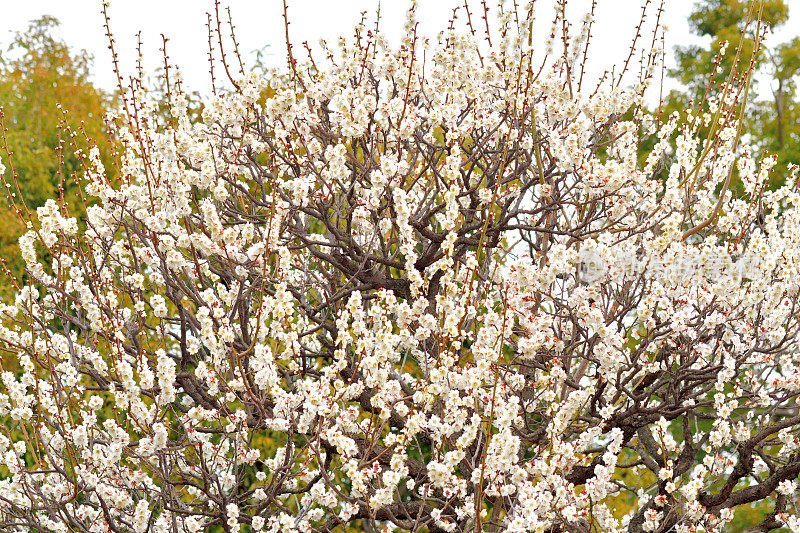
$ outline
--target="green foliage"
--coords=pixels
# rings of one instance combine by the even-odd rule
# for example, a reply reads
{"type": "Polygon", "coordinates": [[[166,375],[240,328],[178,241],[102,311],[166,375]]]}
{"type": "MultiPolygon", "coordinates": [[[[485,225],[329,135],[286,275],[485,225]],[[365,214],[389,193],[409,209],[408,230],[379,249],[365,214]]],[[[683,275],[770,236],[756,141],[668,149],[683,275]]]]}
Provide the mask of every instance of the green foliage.
{"type": "Polygon", "coordinates": [[[800,71],[800,37],[772,47],[763,47],[757,56],[753,58],[758,32],[768,25],[774,28],[787,22],[789,13],[787,0],[765,0],[761,3],[742,0],[704,0],[696,5],[690,17],[690,25],[697,35],[712,39],[707,47],[693,45],[676,48],[677,68],[670,74],[686,86],[684,90],[671,92],[666,107],[667,112],[690,108],[690,101],[697,102],[720,91],[733,67],[738,47],[741,43],[738,71],[743,71],[752,62],[763,76],[754,77],[752,81],[755,90],[751,91],[742,134],[759,148],[776,154],[778,158],[772,181],[776,185],[784,181],[786,164],[800,164],[800,109],[798,105],[796,77],[800,71]],[[742,33],[751,6],[753,23],[742,33]],[[760,12],[761,23],[756,22],[760,12]],[[720,68],[714,67],[718,59],[720,68]],[[724,42],[728,43],[723,53],[724,42]]]}
{"type": "MultiPolygon", "coordinates": [[[[17,280],[21,279],[23,269],[16,243],[25,226],[24,221],[16,217],[12,205],[34,209],[42,205],[49,198],[59,198],[74,216],[82,216],[84,209],[80,195],[80,187],[75,177],[81,174],[81,158],[75,151],[87,152],[93,142],[99,143],[101,159],[110,167],[110,151],[107,139],[104,115],[111,98],[92,85],[90,78],[91,57],[84,51],[73,53],[66,44],[52,36],[59,23],[54,17],[45,16],[31,22],[26,31],[18,32],[0,61],[0,103],[3,109],[3,122],[9,154],[3,154],[3,161],[7,168],[4,178],[13,197],[0,208],[5,222],[0,229],[0,254],[17,280]]],[[[12,288],[0,286],[0,294],[7,294],[12,288]]]]}
{"type": "MultiPolygon", "coordinates": [[[[736,28],[745,19],[750,2],[741,0],[707,0],[696,6],[689,18],[691,27],[697,34],[716,38],[720,32],[730,28],[736,28]]],[[[763,4],[762,20],[774,25],[786,22],[789,13],[788,6],[784,0],[765,0],[763,4]]]]}
{"type": "Polygon", "coordinates": [[[797,92],[797,76],[800,72],[800,37],[797,37],[768,51],[769,61],[767,65],[772,79],[772,86],[770,91],[771,99],[757,102],[752,113],[753,123],[752,130],[754,135],[760,142],[760,147],[778,155],[778,167],[784,167],[788,164],[800,164],[800,105],[797,92]]]}
{"type": "MultiPolygon", "coordinates": [[[[678,68],[671,73],[688,86],[693,97],[701,94],[713,73],[716,57],[720,54],[724,42],[728,43],[725,51],[721,56],[721,70],[711,78],[716,83],[723,82],[734,65],[737,49],[742,44],[740,59],[744,67],[752,60],[757,36],[756,32],[766,24],[775,27],[785,22],[788,17],[788,7],[785,0],[765,0],[761,12],[761,24],[751,24],[744,36],[740,31],[748,17],[751,2],[742,0],[706,0],[696,5],[690,17],[690,26],[698,36],[712,38],[709,48],[697,46],[676,47],[678,68]]],[[[758,17],[760,3],[754,7],[753,20],[758,17]]],[[[755,58],[756,65],[765,60],[762,54],[755,58]]]]}

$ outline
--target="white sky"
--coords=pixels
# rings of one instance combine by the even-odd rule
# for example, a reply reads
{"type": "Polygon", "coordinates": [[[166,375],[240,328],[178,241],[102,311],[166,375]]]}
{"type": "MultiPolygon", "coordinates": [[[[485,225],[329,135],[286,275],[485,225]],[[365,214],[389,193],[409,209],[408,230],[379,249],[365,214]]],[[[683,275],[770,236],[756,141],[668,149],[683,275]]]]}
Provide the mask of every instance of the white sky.
{"type": "MultiPolygon", "coordinates": [[[[110,0],[111,27],[116,39],[123,71],[133,72],[137,32],[142,29],[146,66],[151,72],[160,61],[161,33],[170,39],[168,46],[171,62],[179,66],[190,88],[206,93],[209,88],[207,53],[206,12],[213,10],[213,0],[110,0]]],[[[115,84],[100,11],[102,0],[0,0],[0,43],[5,47],[15,31],[25,29],[28,21],[46,14],[55,16],[61,23],[60,36],[74,48],[82,48],[94,55],[94,72],[96,84],[110,90],[115,84]]],[[[307,39],[313,48],[321,37],[332,41],[340,34],[350,35],[363,10],[373,18],[379,0],[289,0],[290,35],[297,55],[305,55],[300,44],[307,39]]],[[[589,74],[598,75],[615,64],[624,63],[641,11],[642,0],[598,0],[590,57],[589,74]]],[[[254,59],[253,51],[268,45],[269,61],[278,66],[286,57],[281,0],[222,0],[222,6],[230,6],[241,50],[247,59],[254,59]]],[[[667,60],[671,67],[674,45],[698,41],[689,31],[687,17],[695,0],[665,0],[664,20],[667,25],[667,60]]],[[[455,5],[463,4],[463,0],[419,0],[418,18],[423,35],[434,37],[445,26],[455,5]]],[[[393,40],[400,39],[408,0],[381,0],[381,30],[393,40]]],[[[545,39],[552,16],[552,0],[538,0],[537,5],[541,42],[545,39]]],[[[788,0],[793,7],[792,19],[780,32],[781,38],[788,38],[800,20],[800,0],[788,0]]],[[[570,0],[568,11],[576,20],[588,10],[591,0],[570,0]]],[[[652,1],[648,29],[652,27],[658,2],[652,1]]],[[[468,0],[474,13],[481,11],[481,0],[468,0]]],[[[490,6],[496,5],[496,0],[487,0],[490,6]]],[[[649,44],[649,30],[644,37],[649,44]]]]}

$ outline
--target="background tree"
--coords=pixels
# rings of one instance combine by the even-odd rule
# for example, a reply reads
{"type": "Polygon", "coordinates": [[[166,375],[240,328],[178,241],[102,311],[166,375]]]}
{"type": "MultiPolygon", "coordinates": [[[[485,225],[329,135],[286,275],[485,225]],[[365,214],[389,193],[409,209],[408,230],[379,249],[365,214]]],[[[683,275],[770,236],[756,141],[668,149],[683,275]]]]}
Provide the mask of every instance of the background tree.
{"type": "Polygon", "coordinates": [[[761,22],[773,28],[785,23],[788,18],[789,10],[786,0],[768,0],[756,3],[740,0],[701,0],[697,2],[689,18],[690,27],[697,36],[710,40],[709,46],[693,45],[676,47],[677,68],[671,73],[689,88],[686,95],[692,98],[702,97],[710,81],[719,86],[733,66],[737,48],[742,40],[744,41],[740,61],[746,65],[753,59],[759,67],[764,61],[763,55],[753,58],[759,25],[751,25],[748,32],[742,37],[742,27],[752,7],[761,13],[761,22]],[[725,51],[721,56],[721,68],[715,72],[716,56],[720,54],[724,43],[726,43],[725,51]]]}
{"type": "Polygon", "coordinates": [[[752,63],[755,67],[751,95],[743,128],[755,146],[777,155],[779,164],[772,179],[773,185],[786,179],[786,164],[800,164],[800,123],[798,119],[797,75],[800,68],[800,39],[796,38],[784,43],[762,42],[760,52],[754,57],[759,29],[763,31],[765,26],[751,25],[750,30],[742,34],[742,28],[751,6],[760,11],[763,24],[775,29],[786,23],[789,15],[789,4],[784,0],[767,0],[760,3],[743,0],[700,0],[690,15],[690,26],[695,34],[711,41],[707,46],[695,45],[676,47],[677,68],[670,73],[686,87],[671,93],[667,107],[667,113],[677,109],[688,109],[690,100],[696,102],[714,94],[723,83],[732,68],[737,49],[742,44],[739,62],[745,65],[752,63]]]}
{"type": "MultiPolygon", "coordinates": [[[[34,210],[50,198],[56,198],[82,219],[81,189],[75,178],[82,169],[76,150],[86,153],[95,144],[100,151],[101,160],[110,165],[110,154],[104,116],[109,107],[110,97],[92,84],[90,78],[91,57],[84,51],[73,53],[66,43],[54,37],[59,22],[53,17],[46,16],[31,22],[26,31],[18,32],[0,61],[0,95],[7,146],[13,155],[4,158],[6,169],[4,176],[15,203],[34,210]]],[[[26,221],[19,219],[10,204],[2,202],[4,224],[0,228],[0,253],[17,278],[22,272],[22,265],[16,248],[26,221]]]]}
{"type": "Polygon", "coordinates": [[[800,164],[800,101],[797,90],[798,74],[800,74],[800,38],[796,37],[788,42],[779,44],[773,49],[764,50],[767,58],[764,69],[768,75],[768,86],[763,89],[772,98],[756,101],[752,114],[752,119],[747,130],[757,141],[761,147],[778,156],[778,162],[784,167],[789,164],[800,164]]]}

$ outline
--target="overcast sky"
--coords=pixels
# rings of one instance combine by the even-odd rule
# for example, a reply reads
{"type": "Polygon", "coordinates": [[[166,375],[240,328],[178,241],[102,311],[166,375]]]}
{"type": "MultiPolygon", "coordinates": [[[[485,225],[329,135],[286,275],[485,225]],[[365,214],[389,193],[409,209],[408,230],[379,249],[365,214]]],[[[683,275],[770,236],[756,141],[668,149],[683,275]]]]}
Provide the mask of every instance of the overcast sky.
{"type": "MultiPolygon", "coordinates": [[[[124,70],[131,72],[134,65],[137,31],[142,30],[145,57],[149,60],[148,69],[152,70],[160,60],[161,33],[169,38],[168,50],[173,64],[178,64],[191,89],[207,92],[209,85],[207,54],[206,12],[213,9],[213,0],[110,0],[111,24],[124,70]]],[[[14,31],[23,30],[29,21],[48,13],[61,21],[60,37],[76,48],[82,48],[94,55],[95,82],[108,90],[115,86],[100,10],[102,0],[0,0],[3,9],[0,21],[0,42],[5,46],[11,39],[14,31]]],[[[312,46],[321,38],[334,39],[341,34],[350,35],[362,12],[366,10],[373,19],[379,0],[289,0],[290,37],[298,45],[307,39],[312,46]]],[[[223,0],[222,5],[231,8],[240,48],[251,61],[254,57],[252,51],[267,47],[269,61],[278,66],[286,57],[281,0],[223,0]]],[[[624,61],[641,12],[642,0],[599,0],[593,33],[590,74],[598,75],[611,66],[624,61]]],[[[674,45],[699,41],[690,34],[687,19],[694,0],[665,0],[664,19],[667,25],[668,66],[674,45]]],[[[463,4],[463,0],[419,0],[418,17],[423,35],[434,36],[445,27],[455,5],[463,4]]],[[[399,39],[408,4],[407,0],[381,0],[381,29],[393,40],[399,39]]],[[[552,0],[540,0],[536,3],[542,42],[552,16],[552,0]]],[[[776,38],[786,38],[800,21],[800,0],[790,0],[789,5],[795,5],[791,20],[776,38]]],[[[588,10],[592,0],[569,0],[569,17],[576,20],[588,10]]],[[[481,0],[468,0],[475,10],[479,9],[481,0]]],[[[650,21],[654,21],[656,2],[652,2],[650,21]]],[[[488,4],[494,6],[497,0],[488,0],[488,4]]]]}

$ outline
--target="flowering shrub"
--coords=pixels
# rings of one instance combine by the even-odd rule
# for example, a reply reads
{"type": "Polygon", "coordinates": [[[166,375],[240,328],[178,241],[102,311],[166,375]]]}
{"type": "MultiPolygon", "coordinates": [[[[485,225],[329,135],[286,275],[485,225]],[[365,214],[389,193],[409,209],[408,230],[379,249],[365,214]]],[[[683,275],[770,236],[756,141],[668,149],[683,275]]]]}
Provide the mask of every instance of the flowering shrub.
{"type": "Polygon", "coordinates": [[[95,151],[85,156],[84,190],[95,199],[83,227],[54,201],[47,202],[19,244],[31,281],[0,309],[3,362],[0,414],[9,421],[0,442],[0,523],[5,531],[243,531],[339,531],[380,526],[403,531],[718,531],[730,521],[736,508],[757,501],[769,507],[761,528],[800,527],[796,512],[800,449],[798,299],[800,288],[800,197],[792,181],[776,191],[764,190],[773,158],[757,158],[739,143],[740,106],[749,82],[748,70],[732,73],[721,93],[696,110],[662,120],[643,112],[643,95],[660,51],[646,52],[640,82],[629,89],[615,82],[592,93],[579,87],[588,26],[542,66],[531,59],[539,38],[528,34],[533,10],[502,12],[480,40],[477,31],[443,33],[438,44],[417,41],[412,10],[402,47],[394,48],[363,26],[324,61],[293,62],[286,78],[246,75],[206,104],[202,124],[189,123],[183,96],[172,94],[173,124],[158,127],[157,106],[128,94],[119,116],[119,184],[111,184],[95,151]],[[731,194],[732,175],[742,182],[743,195],[731,194]]]}

